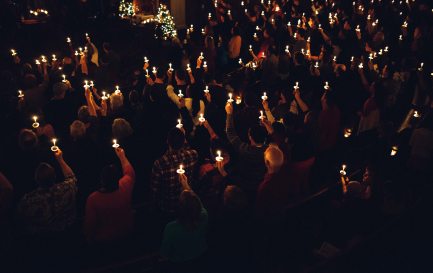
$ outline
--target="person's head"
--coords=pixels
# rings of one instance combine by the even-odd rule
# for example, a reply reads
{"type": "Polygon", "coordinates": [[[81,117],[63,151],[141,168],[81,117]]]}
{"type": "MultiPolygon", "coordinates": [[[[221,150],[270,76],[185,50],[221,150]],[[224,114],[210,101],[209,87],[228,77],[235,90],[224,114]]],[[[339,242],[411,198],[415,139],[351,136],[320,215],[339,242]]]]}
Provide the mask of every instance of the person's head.
{"type": "Polygon", "coordinates": [[[100,180],[103,191],[108,192],[113,192],[117,190],[118,188],[118,181],[119,181],[121,177],[121,173],[117,167],[113,164],[112,164],[103,168],[101,174],[100,180]]]}
{"type": "Polygon", "coordinates": [[[132,127],[131,127],[129,122],[122,118],[117,118],[113,121],[112,126],[112,133],[114,138],[119,139],[125,138],[131,135],[132,135],[133,131],[132,127]]]}
{"type": "Polygon", "coordinates": [[[44,163],[40,163],[35,172],[35,181],[37,182],[38,186],[44,188],[48,188],[55,184],[56,178],[56,173],[53,167],[47,163],[42,162],[44,163]]]}
{"type": "Polygon", "coordinates": [[[162,81],[165,79],[166,75],[166,70],[161,67],[157,68],[156,78],[162,81]]]}
{"type": "Polygon", "coordinates": [[[38,145],[38,138],[36,134],[31,130],[28,129],[24,129],[20,131],[18,139],[19,146],[23,151],[27,151],[34,150],[38,145]]]}
{"type": "Polygon", "coordinates": [[[186,74],[185,70],[181,69],[177,69],[175,72],[175,76],[176,84],[185,84],[186,78],[186,74]]]}
{"type": "Polygon", "coordinates": [[[53,85],[53,92],[54,98],[59,99],[63,99],[65,95],[68,88],[66,84],[62,82],[58,82],[53,85]]]}
{"type": "Polygon", "coordinates": [[[89,110],[87,105],[84,105],[80,107],[78,111],[78,120],[82,121],[80,122],[86,123],[90,122],[90,115],[89,110]]]}
{"type": "Polygon", "coordinates": [[[247,199],[243,191],[237,186],[233,185],[230,185],[225,188],[223,197],[223,201],[224,207],[226,210],[234,212],[243,210],[247,205],[247,199]]]}
{"type": "Polygon", "coordinates": [[[265,128],[257,124],[258,125],[253,126],[249,129],[248,134],[251,145],[263,145],[266,139],[267,135],[265,128]]]}
{"type": "Polygon", "coordinates": [[[84,138],[86,134],[86,126],[82,121],[76,120],[70,125],[70,134],[72,138],[72,139],[76,140],[84,138]]]}
{"type": "Polygon", "coordinates": [[[295,54],[294,61],[295,59],[295,64],[299,65],[303,65],[305,62],[305,58],[304,54],[303,54],[300,52],[296,52],[295,54]]]}
{"type": "Polygon", "coordinates": [[[175,128],[173,128],[169,131],[167,139],[167,143],[170,149],[175,150],[180,150],[183,146],[185,142],[185,136],[181,129],[175,128]]]}
{"type": "Polygon", "coordinates": [[[123,103],[124,99],[122,94],[118,94],[114,93],[109,97],[110,99],[110,105],[112,110],[114,111],[120,109],[123,105],[123,103]]]}
{"type": "Polygon", "coordinates": [[[199,224],[200,220],[202,207],[199,199],[195,193],[191,191],[185,190],[181,194],[179,200],[178,218],[178,222],[184,226],[189,229],[194,229],[199,224]]]}
{"type": "Polygon", "coordinates": [[[30,89],[31,88],[36,87],[37,83],[37,79],[35,75],[31,73],[27,73],[29,74],[25,74],[24,79],[24,85],[26,89],[30,89]]]}
{"type": "Polygon", "coordinates": [[[264,154],[264,159],[267,170],[270,174],[278,172],[282,166],[284,162],[284,155],[282,151],[276,146],[272,145],[270,145],[266,150],[264,154]]]}
{"type": "Polygon", "coordinates": [[[110,52],[112,48],[111,49],[111,44],[107,42],[104,42],[103,45],[103,49],[105,53],[106,53],[110,52]]]}

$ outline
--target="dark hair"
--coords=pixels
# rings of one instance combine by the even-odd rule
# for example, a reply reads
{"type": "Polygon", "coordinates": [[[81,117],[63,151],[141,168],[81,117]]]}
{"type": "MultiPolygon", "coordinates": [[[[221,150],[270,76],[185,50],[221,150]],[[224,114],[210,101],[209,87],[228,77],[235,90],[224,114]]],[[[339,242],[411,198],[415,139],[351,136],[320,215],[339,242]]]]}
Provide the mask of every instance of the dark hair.
{"type": "Polygon", "coordinates": [[[167,142],[171,149],[172,148],[174,150],[178,150],[182,148],[184,144],[185,140],[185,136],[183,132],[180,129],[176,128],[172,128],[169,132],[167,138],[167,142]]]}
{"type": "Polygon", "coordinates": [[[185,70],[181,69],[177,69],[175,72],[175,74],[178,79],[183,81],[186,80],[186,74],[185,70]]]}
{"type": "Polygon", "coordinates": [[[302,65],[303,64],[305,63],[305,59],[304,54],[303,54],[300,52],[296,52],[295,55],[295,57],[294,57],[297,63],[302,65]]]}
{"type": "Polygon", "coordinates": [[[200,200],[194,192],[185,190],[181,194],[179,199],[178,220],[179,223],[184,226],[188,229],[193,229],[197,227],[199,223],[201,218],[201,214],[202,206],[200,200]]]}
{"type": "Polygon", "coordinates": [[[254,141],[255,142],[259,144],[263,144],[265,142],[267,135],[265,128],[257,124],[257,125],[252,126],[249,131],[249,134],[254,141]]]}
{"type": "Polygon", "coordinates": [[[156,77],[162,79],[164,79],[166,75],[166,71],[162,68],[161,67],[157,68],[157,70],[156,77]]]}
{"type": "Polygon", "coordinates": [[[88,107],[87,105],[84,105],[80,107],[78,111],[78,120],[82,121],[84,123],[89,123],[91,118],[88,107]]]}
{"type": "Polygon", "coordinates": [[[240,211],[246,208],[247,204],[247,199],[243,191],[238,187],[234,185],[230,185],[228,186],[227,186],[224,192],[224,208],[229,211],[233,212],[240,211]]]}
{"type": "Polygon", "coordinates": [[[101,186],[108,192],[113,192],[117,190],[118,188],[118,182],[121,178],[121,174],[119,170],[114,164],[109,164],[111,165],[106,166],[102,169],[101,176],[101,186]]]}
{"type": "Polygon", "coordinates": [[[36,148],[38,144],[38,138],[35,133],[31,130],[27,129],[22,129],[24,130],[21,130],[18,138],[18,142],[21,149],[25,151],[32,150],[36,148]]]}
{"type": "Polygon", "coordinates": [[[43,162],[44,163],[40,163],[36,169],[35,174],[35,180],[38,184],[40,186],[44,188],[48,188],[54,185],[56,179],[56,175],[55,171],[53,167],[47,163],[43,162]]]}

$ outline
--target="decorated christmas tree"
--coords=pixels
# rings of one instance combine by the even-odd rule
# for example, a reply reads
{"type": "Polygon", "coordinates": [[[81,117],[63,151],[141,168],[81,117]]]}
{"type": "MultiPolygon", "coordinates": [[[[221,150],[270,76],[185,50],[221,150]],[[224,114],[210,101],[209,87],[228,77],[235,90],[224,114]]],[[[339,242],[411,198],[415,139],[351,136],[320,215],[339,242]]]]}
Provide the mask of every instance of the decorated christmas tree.
{"type": "Polygon", "coordinates": [[[119,16],[123,18],[124,17],[128,16],[132,16],[136,14],[135,13],[134,7],[132,1],[133,0],[121,0],[119,6],[119,16]]]}
{"type": "Polygon", "coordinates": [[[158,23],[156,27],[156,36],[165,40],[170,39],[168,38],[176,37],[177,35],[175,24],[172,16],[171,15],[169,10],[168,10],[166,5],[161,4],[159,7],[157,17],[156,15],[156,20],[158,23]]]}

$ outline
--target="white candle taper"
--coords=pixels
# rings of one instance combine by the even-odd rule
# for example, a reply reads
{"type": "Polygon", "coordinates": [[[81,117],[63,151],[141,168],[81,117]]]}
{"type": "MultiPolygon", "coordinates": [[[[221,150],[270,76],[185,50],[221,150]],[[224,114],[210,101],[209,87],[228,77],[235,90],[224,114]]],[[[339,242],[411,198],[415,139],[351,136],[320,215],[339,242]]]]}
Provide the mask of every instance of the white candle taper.
{"type": "Polygon", "coordinates": [[[265,118],[263,110],[260,110],[260,114],[259,118],[262,122],[265,118]]]}
{"type": "Polygon", "coordinates": [[[218,149],[217,154],[216,158],[215,158],[217,162],[219,162],[223,161],[223,157],[221,155],[221,151],[219,150],[218,149]]]}
{"type": "Polygon", "coordinates": [[[115,149],[119,148],[121,146],[117,143],[117,139],[113,139],[113,142],[112,147],[115,149]]]}
{"type": "Polygon", "coordinates": [[[262,97],[261,97],[263,101],[265,101],[269,98],[268,97],[266,92],[263,92],[263,93],[262,97]]]}
{"type": "Polygon", "coordinates": [[[32,127],[36,129],[37,128],[38,128],[40,124],[37,122],[38,118],[35,114],[32,118],[33,120],[33,122],[32,127]]]}
{"type": "Polygon", "coordinates": [[[179,167],[180,168],[175,171],[179,174],[184,174],[185,172],[184,168],[183,170],[183,165],[181,164],[180,163],[179,167]]]}
{"type": "Polygon", "coordinates": [[[209,93],[209,89],[208,85],[206,85],[204,91],[204,93],[209,93]]]}
{"type": "Polygon", "coordinates": [[[181,119],[179,119],[177,120],[178,124],[177,123],[176,128],[181,129],[183,126],[181,119]]]}

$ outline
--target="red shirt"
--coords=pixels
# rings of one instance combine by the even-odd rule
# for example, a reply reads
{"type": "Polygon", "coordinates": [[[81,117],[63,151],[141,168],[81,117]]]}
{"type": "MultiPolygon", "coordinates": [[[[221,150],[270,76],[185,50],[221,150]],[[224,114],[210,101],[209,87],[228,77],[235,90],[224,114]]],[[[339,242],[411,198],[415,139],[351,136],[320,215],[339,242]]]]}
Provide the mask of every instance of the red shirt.
{"type": "Polygon", "coordinates": [[[256,214],[259,219],[265,219],[274,218],[280,215],[283,211],[285,207],[289,202],[290,194],[293,186],[289,178],[289,169],[286,165],[281,168],[280,172],[273,174],[266,173],[264,179],[260,185],[257,192],[256,209],[256,214]]]}
{"type": "Polygon", "coordinates": [[[91,194],[87,200],[84,227],[84,231],[89,241],[105,242],[115,240],[123,237],[131,231],[133,226],[132,193],[133,187],[135,180],[135,173],[133,167],[129,164],[124,167],[124,175],[119,181],[119,189],[113,192],[107,193],[96,191],[91,194]]]}

